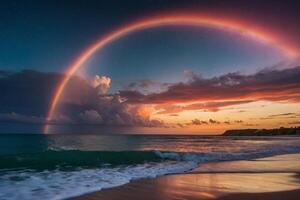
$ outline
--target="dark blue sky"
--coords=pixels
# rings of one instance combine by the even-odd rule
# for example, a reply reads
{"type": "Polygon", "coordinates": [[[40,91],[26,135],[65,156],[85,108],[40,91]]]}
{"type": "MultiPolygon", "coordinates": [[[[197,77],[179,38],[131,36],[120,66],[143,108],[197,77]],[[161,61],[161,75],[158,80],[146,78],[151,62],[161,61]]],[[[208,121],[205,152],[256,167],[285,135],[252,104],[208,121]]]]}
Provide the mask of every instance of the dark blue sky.
{"type": "Polygon", "coordinates": [[[120,81],[121,86],[127,80],[131,81],[139,79],[146,79],[164,82],[177,82],[183,78],[184,71],[188,70],[207,77],[238,71],[242,73],[252,73],[260,69],[276,64],[285,59],[279,51],[273,47],[262,43],[253,39],[244,37],[238,34],[222,30],[205,27],[175,26],[162,27],[133,33],[116,41],[104,48],[99,52],[85,65],[84,69],[91,77],[95,74],[107,75],[112,78],[112,86],[115,86],[116,82],[120,81]]]}
{"type": "MultiPolygon", "coordinates": [[[[240,18],[253,19],[264,16],[265,21],[257,21],[262,25],[267,24],[271,26],[276,25],[279,30],[294,22],[298,16],[297,10],[298,6],[297,1],[293,1],[289,4],[278,1],[274,2],[270,6],[268,1],[263,2],[259,1],[252,1],[248,3],[236,1],[197,1],[172,1],[162,0],[152,1],[148,0],[144,1],[118,1],[115,0],[111,1],[9,1],[1,3],[0,11],[0,39],[1,43],[0,50],[0,68],[9,70],[30,69],[34,69],[44,71],[62,71],[80,52],[86,46],[97,39],[103,34],[108,32],[113,28],[136,19],[144,15],[160,12],[176,10],[192,10],[197,12],[208,11],[211,13],[217,13],[221,10],[229,15],[239,15],[240,18]]],[[[293,28],[285,29],[285,32],[291,32],[290,37],[297,34],[298,28],[294,26],[293,28]]],[[[147,41],[145,43],[140,46],[148,46],[147,41]]],[[[176,39],[176,37],[169,39],[172,40],[176,39]]],[[[192,45],[196,47],[198,43],[192,45]]],[[[132,54],[136,53],[132,50],[132,54]]],[[[142,59],[144,55],[140,55],[142,59]]]]}

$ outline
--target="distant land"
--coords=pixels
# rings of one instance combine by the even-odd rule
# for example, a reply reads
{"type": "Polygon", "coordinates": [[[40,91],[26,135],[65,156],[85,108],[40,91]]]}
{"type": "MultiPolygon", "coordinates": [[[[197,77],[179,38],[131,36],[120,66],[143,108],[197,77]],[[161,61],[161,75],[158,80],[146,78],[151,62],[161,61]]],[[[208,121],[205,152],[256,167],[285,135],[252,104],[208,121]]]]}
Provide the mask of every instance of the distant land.
{"type": "Polygon", "coordinates": [[[274,136],[295,135],[299,135],[300,137],[300,127],[293,127],[289,128],[281,127],[282,128],[270,129],[241,129],[231,130],[227,130],[221,135],[226,136],[274,136]]]}

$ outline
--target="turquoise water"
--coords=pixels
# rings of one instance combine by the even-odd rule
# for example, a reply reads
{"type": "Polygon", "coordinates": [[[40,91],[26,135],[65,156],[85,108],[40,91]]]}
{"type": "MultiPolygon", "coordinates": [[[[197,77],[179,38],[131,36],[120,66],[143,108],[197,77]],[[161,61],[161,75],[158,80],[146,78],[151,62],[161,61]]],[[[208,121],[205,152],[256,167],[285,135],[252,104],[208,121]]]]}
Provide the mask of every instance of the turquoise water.
{"type": "Polygon", "coordinates": [[[210,136],[173,136],[127,135],[87,135],[83,134],[69,135],[10,135],[0,135],[0,199],[62,199],[106,188],[118,186],[140,178],[151,178],[172,173],[180,173],[191,170],[204,162],[230,160],[245,160],[290,153],[300,153],[300,137],[232,137],[210,136]]]}

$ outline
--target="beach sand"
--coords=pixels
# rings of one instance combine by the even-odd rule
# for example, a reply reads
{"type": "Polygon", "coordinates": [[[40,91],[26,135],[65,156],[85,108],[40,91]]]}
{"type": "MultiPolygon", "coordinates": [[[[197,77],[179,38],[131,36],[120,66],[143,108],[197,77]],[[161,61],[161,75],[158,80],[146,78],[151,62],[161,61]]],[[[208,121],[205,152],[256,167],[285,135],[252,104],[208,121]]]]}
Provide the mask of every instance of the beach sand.
{"type": "Polygon", "coordinates": [[[119,187],[107,189],[73,198],[73,200],[130,200],[194,200],[199,199],[238,200],[259,199],[270,200],[300,200],[300,154],[292,154],[290,155],[277,156],[247,161],[216,162],[201,164],[200,167],[188,173],[164,176],[152,179],[137,180],[119,187]]]}

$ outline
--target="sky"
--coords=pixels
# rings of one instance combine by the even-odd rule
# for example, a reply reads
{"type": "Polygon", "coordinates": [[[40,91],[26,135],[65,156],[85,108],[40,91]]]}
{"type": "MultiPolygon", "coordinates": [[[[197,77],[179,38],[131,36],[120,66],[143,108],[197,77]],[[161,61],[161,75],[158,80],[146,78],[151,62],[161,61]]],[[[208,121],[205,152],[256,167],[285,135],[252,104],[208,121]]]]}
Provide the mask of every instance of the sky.
{"type": "Polygon", "coordinates": [[[2,3],[0,9],[0,133],[129,133],[152,134],[219,134],[229,129],[264,128],[292,127],[300,125],[300,82],[299,78],[300,72],[299,62],[300,48],[299,3],[295,1],[230,1],[178,1],[156,0],[136,1],[111,1],[8,1],[2,3]],[[140,28],[124,29],[156,19],[159,23],[140,28]],[[91,52],[94,46],[108,38],[112,38],[91,52]],[[172,18],[173,22],[161,23],[165,18],[172,18]],[[191,23],[191,18],[198,19],[197,23],[191,23]],[[203,18],[211,21],[203,23],[203,18]]]}

